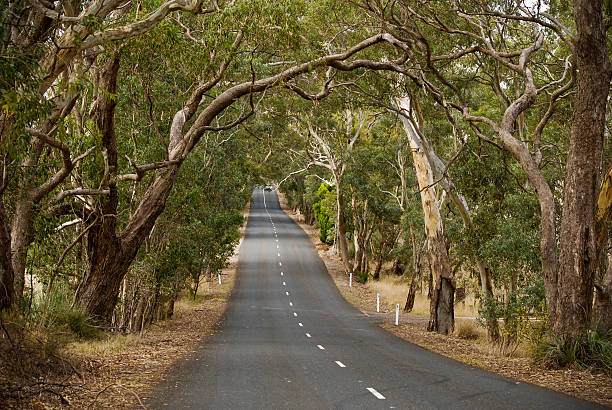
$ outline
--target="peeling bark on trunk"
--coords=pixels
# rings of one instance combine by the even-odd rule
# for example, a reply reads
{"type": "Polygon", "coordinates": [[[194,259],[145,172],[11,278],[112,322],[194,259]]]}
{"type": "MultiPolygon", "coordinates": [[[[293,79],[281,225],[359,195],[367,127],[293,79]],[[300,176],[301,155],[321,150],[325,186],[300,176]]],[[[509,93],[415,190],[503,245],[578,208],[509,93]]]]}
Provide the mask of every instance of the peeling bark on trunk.
{"type": "MultiPolygon", "coordinates": [[[[421,196],[427,242],[427,253],[430,267],[432,271],[434,284],[430,304],[430,315],[428,330],[446,334],[452,333],[454,329],[454,293],[455,285],[445,238],[442,219],[437,199],[436,190],[434,184],[434,173],[424,151],[418,142],[418,135],[412,123],[407,118],[402,117],[403,124],[410,141],[415,169],[421,196]]],[[[398,101],[398,105],[407,112],[410,112],[409,101],[406,97],[398,101]]]]}
{"type": "Polygon", "coordinates": [[[606,107],[612,75],[612,69],[606,43],[606,28],[603,20],[602,1],[574,0],[574,18],[576,22],[577,34],[574,43],[579,72],[578,87],[574,100],[573,118],[570,136],[570,145],[564,186],[563,215],[561,229],[559,267],[557,288],[556,316],[552,324],[552,332],[557,335],[569,335],[588,326],[591,321],[594,276],[597,268],[596,210],[597,184],[601,165],[606,107]]]}
{"type": "Polygon", "coordinates": [[[437,202],[436,191],[433,186],[433,173],[422,151],[419,151],[417,146],[413,146],[413,158],[420,190],[425,222],[425,229],[427,240],[428,259],[432,271],[434,284],[430,307],[430,317],[428,330],[446,334],[452,333],[454,329],[454,311],[453,307],[454,295],[454,287],[451,267],[446,244],[440,212],[437,202]]]}

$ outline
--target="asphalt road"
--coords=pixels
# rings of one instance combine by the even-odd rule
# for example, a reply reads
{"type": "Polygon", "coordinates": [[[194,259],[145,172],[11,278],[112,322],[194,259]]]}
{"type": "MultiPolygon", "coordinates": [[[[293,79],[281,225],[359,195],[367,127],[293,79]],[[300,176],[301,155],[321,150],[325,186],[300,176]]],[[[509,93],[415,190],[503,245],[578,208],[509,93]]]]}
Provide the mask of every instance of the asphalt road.
{"type": "Polygon", "coordinates": [[[367,317],[343,300],[306,235],[280,208],[276,193],[259,189],[254,191],[247,231],[241,247],[235,288],[220,331],[208,340],[190,360],[180,362],[174,369],[169,380],[160,385],[155,397],[146,404],[149,408],[257,409],[380,409],[386,408],[417,409],[576,409],[599,408],[593,404],[529,384],[520,383],[448,359],[401,340],[378,328],[375,319],[367,317]]]}

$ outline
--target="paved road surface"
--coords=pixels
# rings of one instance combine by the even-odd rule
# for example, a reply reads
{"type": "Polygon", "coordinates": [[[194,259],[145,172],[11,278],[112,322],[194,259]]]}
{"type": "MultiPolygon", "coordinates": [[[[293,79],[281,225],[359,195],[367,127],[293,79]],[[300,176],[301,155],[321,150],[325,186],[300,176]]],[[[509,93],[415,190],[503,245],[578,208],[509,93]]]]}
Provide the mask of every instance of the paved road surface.
{"type": "Polygon", "coordinates": [[[176,365],[171,379],[161,385],[155,398],[147,404],[154,408],[258,409],[447,409],[451,408],[468,409],[575,409],[598,408],[593,404],[531,385],[517,382],[461,364],[403,341],[378,328],[374,319],[366,317],[343,300],[306,235],[280,208],[275,193],[256,188],[253,194],[252,207],[245,237],[240,249],[237,283],[220,332],[210,338],[193,359],[176,365]]]}

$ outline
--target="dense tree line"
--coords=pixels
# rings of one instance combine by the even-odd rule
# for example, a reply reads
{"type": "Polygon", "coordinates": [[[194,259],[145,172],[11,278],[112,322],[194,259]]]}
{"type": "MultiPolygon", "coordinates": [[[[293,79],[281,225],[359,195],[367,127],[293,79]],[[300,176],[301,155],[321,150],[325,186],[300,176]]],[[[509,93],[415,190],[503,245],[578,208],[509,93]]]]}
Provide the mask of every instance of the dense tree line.
{"type": "Polygon", "coordinates": [[[183,0],[135,2],[129,0],[59,1],[4,2],[1,15],[0,120],[3,174],[0,195],[0,309],[23,312],[27,300],[48,298],[59,289],[70,294],[73,308],[94,320],[125,329],[140,330],[144,324],[170,313],[169,307],[186,285],[197,289],[200,278],[222,267],[235,243],[239,217],[254,184],[274,179],[307,218],[320,224],[322,239],[337,247],[346,271],[377,279],[388,262],[394,273],[410,277],[409,309],[420,281],[430,282],[430,330],[448,334],[454,329],[454,303],[457,284],[477,280],[483,314],[491,339],[499,339],[498,317],[511,332],[520,309],[542,315],[552,335],[565,337],[598,324],[610,330],[612,273],[609,248],[610,188],[607,102],[612,74],[607,39],[610,13],[602,1],[494,2],[365,1],[221,1],[183,0]],[[498,299],[501,288],[507,297],[502,304],[498,299]]]}

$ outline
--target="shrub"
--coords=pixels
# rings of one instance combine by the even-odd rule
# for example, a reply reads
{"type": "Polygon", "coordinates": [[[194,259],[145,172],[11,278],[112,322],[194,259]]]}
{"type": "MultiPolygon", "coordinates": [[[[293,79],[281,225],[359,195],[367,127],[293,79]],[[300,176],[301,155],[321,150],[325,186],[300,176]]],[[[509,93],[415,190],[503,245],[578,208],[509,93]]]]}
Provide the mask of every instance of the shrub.
{"type": "Polygon", "coordinates": [[[561,368],[571,366],[577,366],[586,369],[602,371],[609,375],[612,375],[612,337],[605,334],[596,328],[595,330],[589,330],[578,332],[573,335],[564,337],[551,337],[534,345],[532,353],[535,360],[547,367],[556,368],[561,368]]]}
{"type": "Polygon", "coordinates": [[[364,284],[367,282],[368,278],[369,277],[368,272],[354,272],[354,280],[358,282],[364,284]]]}
{"type": "Polygon", "coordinates": [[[57,321],[58,325],[66,327],[75,335],[82,339],[92,339],[98,337],[101,332],[97,327],[93,325],[89,317],[84,313],[80,311],[72,309],[68,309],[57,313],[57,321]]]}
{"type": "Polygon", "coordinates": [[[60,283],[55,287],[46,295],[39,295],[33,299],[29,317],[30,322],[37,328],[49,331],[69,331],[80,338],[93,338],[98,336],[100,332],[93,324],[90,318],[82,312],[76,310],[71,307],[72,302],[71,289],[65,284],[60,283]]]}

